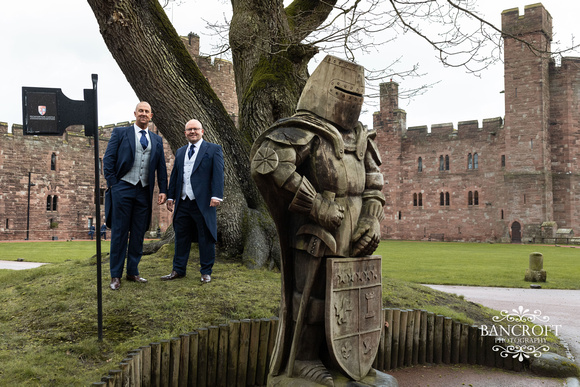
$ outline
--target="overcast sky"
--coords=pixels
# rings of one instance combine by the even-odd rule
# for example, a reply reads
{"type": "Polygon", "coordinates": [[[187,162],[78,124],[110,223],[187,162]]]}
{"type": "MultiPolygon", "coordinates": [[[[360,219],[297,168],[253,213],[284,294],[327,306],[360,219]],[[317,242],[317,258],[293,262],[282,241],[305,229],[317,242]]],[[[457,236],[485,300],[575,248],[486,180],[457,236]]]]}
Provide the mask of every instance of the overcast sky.
{"type": "MultiPolygon", "coordinates": [[[[22,86],[61,88],[66,96],[75,100],[83,100],[83,89],[92,89],[91,74],[98,73],[99,126],[131,120],[137,98],[103,42],[91,9],[85,0],[27,0],[5,1],[0,4],[0,61],[0,121],[22,124],[22,86]]],[[[400,84],[401,90],[420,84],[438,83],[424,95],[400,102],[400,108],[407,110],[407,126],[427,125],[461,121],[504,116],[503,83],[503,63],[482,73],[480,78],[465,73],[462,68],[445,68],[434,59],[435,52],[423,43],[406,41],[398,47],[390,45],[389,49],[358,59],[365,66],[391,60],[401,55],[408,66],[419,63],[425,76],[419,80],[393,79],[400,84]]],[[[210,53],[212,36],[204,29],[205,21],[227,18],[231,8],[229,1],[181,0],[183,4],[166,9],[180,35],[186,35],[191,31],[201,36],[201,53],[210,53]]],[[[576,24],[580,13],[580,1],[546,0],[542,2],[552,16],[555,41],[570,42],[572,34],[580,32],[576,24]]],[[[523,15],[523,7],[534,1],[506,0],[480,0],[480,10],[490,22],[500,25],[502,10],[518,7],[523,15]]],[[[366,107],[366,111],[361,117],[362,122],[372,127],[372,112],[377,109],[378,99],[374,99],[374,104],[366,107]]],[[[368,94],[378,88],[378,83],[367,85],[368,94]]],[[[580,56],[578,52],[568,56],[580,56]]]]}

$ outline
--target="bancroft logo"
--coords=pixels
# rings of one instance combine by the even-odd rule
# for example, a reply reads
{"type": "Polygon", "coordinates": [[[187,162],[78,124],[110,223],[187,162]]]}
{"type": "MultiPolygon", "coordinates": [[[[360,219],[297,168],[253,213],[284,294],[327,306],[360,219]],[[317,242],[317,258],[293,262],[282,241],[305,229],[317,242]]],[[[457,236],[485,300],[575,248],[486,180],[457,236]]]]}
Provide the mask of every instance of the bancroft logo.
{"type": "Polygon", "coordinates": [[[520,305],[517,310],[513,309],[511,314],[506,310],[502,310],[499,316],[495,316],[491,319],[496,323],[503,322],[503,324],[493,325],[489,326],[485,325],[480,326],[482,336],[495,336],[495,342],[501,344],[497,344],[492,347],[493,351],[500,352],[500,356],[505,358],[511,355],[514,359],[516,358],[521,362],[531,356],[540,357],[542,352],[546,352],[550,349],[547,343],[547,337],[550,331],[557,336],[560,325],[548,325],[550,318],[542,315],[541,311],[537,310],[531,312],[520,305]],[[535,325],[536,321],[542,325],[535,325]]]}

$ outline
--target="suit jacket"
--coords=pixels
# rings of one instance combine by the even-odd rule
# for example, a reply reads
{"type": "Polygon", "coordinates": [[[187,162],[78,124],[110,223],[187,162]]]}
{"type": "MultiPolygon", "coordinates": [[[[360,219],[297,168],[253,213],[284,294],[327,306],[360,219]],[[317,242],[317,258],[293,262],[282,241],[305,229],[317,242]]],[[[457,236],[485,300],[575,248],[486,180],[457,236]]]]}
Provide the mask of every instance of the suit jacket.
{"type": "MultiPolygon", "coordinates": [[[[222,146],[205,141],[202,142],[195,161],[190,178],[193,191],[199,208],[203,216],[207,227],[210,231],[214,239],[217,240],[217,214],[216,207],[210,207],[210,202],[212,197],[223,198],[224,184],[224,164],[222,146]]],[[[174,165],[171,173],[168,194],[168,199],[174,199],[174,211],[177,211],[181,197],[183,182],[183,178],[184,158],[189,144],[178,149],[176,153],[174,165]]]]}
{"type": "MultiPolygon", "coordinates": [[[[106,225],[111,228],[111,193],[110,187],[118,183],[124,175],[128,173],[133,166],[135,154],[135,143],[136,145],[134,125],[131,126],[115,128],[108,143],[103,160],[103,169],[108,188],[106,193],[105,206],[106,225]]],[[[147,229],[151,220],[151,213],[153,193],[155,186],[155,173],[157,173],[157,180],[160,193],[167,193],[167,172],[162,140],[160,136],[150,131],[149,135],[151,142],[151,150],[149,168],[148,183],[150,198],[148,222],[147,229]]]]}

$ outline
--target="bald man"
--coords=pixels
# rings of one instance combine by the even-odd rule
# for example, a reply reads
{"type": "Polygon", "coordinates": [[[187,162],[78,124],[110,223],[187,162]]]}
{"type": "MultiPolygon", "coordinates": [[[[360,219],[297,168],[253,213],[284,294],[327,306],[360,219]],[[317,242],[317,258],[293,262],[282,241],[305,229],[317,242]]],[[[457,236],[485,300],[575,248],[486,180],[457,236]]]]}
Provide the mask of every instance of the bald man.
{"type": "Polygon", "coordinates": [[[185,126],[185,136],[189,144],[180,148],[176,151],[174,167],[171,174],[168,192],[167,208],[170,212],[174,212],[173,223],[175,234],[175,249],[172,272],[160,278],[165,281],[177,279],[185,276],[192,241],[197,241],[199,245],[201,282],[206,283],[211,281],[212,270],[215,259],[215,245],[217,238],[217,208],[223,199],[224,181],[224,160],[221,146],[203,140],[204,130],[202,124],[198,120],[192,119],[185,126]]]}
{"type": "Polygon", "coordinates": [[[108,143],[103,160],[104,175],[108,186],[105,205],[106,225],[111,228],[110,263],[111,282],[110,290],[120,289],[125,260],[127,255],[126,280],[146,284],[146,279],[140,276],[138,267],[142,254],[145,232],[149,227],[151,219],[153,194],[155,186],[155,176],[157,172],[157,182],[159,189],[158,204],[165,204],[167,189],[167,173],[161,136],[149,131],[149,123],[153,115],[149,102],[139,102],[135,109],[135,124],[130,126],[115,128],[108,143]]]}

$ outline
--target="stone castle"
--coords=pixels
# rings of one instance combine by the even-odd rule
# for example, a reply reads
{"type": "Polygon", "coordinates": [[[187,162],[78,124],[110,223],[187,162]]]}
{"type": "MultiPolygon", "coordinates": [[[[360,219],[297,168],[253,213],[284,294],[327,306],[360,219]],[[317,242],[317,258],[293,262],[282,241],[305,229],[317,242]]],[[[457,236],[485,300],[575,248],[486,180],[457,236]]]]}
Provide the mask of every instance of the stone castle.
{"type": "MultiPolygon", "coordinates": [[[[383,163],[382,168],[385,177],[386,217],[381,226],[383,239],[422,239],[480,241],[533,241],[543,237],[552,237],[557,228],[580,230],[579,154],[580,150],[580,58],[563,58],[558,66],[548,54],[530,51],[523,40],[549,51],[552,34],[551,16],[540,3],[525,7],[525,15],[519,15],[518,9],[505,10],[502,15],[505,47],[505,118],[484,119],[480,128],[478,121],[459,122],[457,129],[451,124],[432,125],[429,133],[426,126],[406,128],[406,113],[398,107],[398,83],[391,82],[380,85],[380,111],[374,114],[373,123],[383,163]]],[[[84,137],[82,128],[72,127],[61,137],[22,136],[22,126],[14,125],[10,133],[6,123],[0,123],[0,240],[87,238],[88,227],[94,222],[94,160],[92,138],[84,137]]],[[[182,41],[234,119],[238,111],[232,63],[199,55],[199,37],[191,33],[182,41]]],[[[154,206],[151,230],[165,230],[171,220],[165,206],[154,206]]],[[[100,127],[100,151],[102,159],[112,129],[129,123],[100,127]]],[[[165,146],[169,173],[174,163],[170,148],[165,146]]],[[[106,186],[101,174],[101,201],[106,186]]]]}
{"type": "Polygon", "coordinates": [[[382,238],[419,240],[424,239],[474,241],[530,242],[553,236],[557,228],[580,231],[580,109],[580,58],[563,58],[558,66],[548,54],[552,37],[552,17],[540,3],[525,7],[525,14],[520,16],[517,8],[502,12],[502,28],[504,32],[505,118],[484,119],[481,126],[475,121],[459,122],[457,129],[451,124],[432,125],[430,134],[426,126],[406,128],[406,113],[398,107],[398,85],[394,82],[382,84],[380,91],[380,110],[373,117],[379,147],[383,161],[382,169],[387,183],[384,190],[387,199],[386,218],[382,225],[382,238]],[[534,51],[525,42],[540,50],[534,51]]]}

